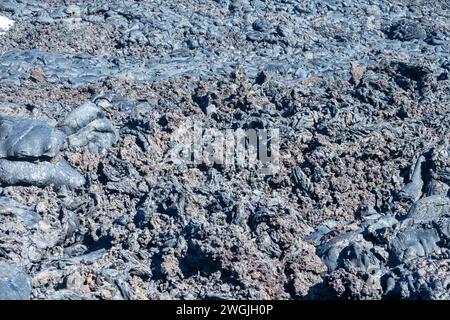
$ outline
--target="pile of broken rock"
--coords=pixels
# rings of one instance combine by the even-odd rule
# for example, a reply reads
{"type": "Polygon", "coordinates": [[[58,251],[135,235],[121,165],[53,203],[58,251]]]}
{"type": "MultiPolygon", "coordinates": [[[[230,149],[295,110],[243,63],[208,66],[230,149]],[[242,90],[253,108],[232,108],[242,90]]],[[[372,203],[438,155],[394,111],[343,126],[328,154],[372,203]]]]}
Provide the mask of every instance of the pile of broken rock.
{"type": "Polygon", "coordinates": [[[381,298],[430,299],[449,298],[450,270],[449,192],[450,178],[449,136],[450,8],[448,1],[352,0],[303,1],[227,0],[160,1],[102,0],[0,0],[0,298],[23,299],[324,299],[334,298],[367,299],[381,298]],[[280,130],[280,160],[278,173],[268,176],[246,167],[170,161],[174,133],[193,122],[215,130],[241,129],[280,130]]]}
{"type": "MultiPolygon", "coordinates": [[[[45,187],[52,186],[61,193],[68,189],[74,189],[82,187],[86,183],[86,179],[77,170],[73,169],[61,155],[60,151],[64,148],[88,146],[90,152],[102,154],[117,141],[118,135],[116,130],[105,116],[105,111],[99,106],[93,103],[85,103],[72,111],[67,116],[56,128],[44,120],[21,117],[0,116],[0,183],[4,186],[15,185],[45,187]]],[[[20,256],[24,255],[31,261],[40,260],[43,250],[52,246],[65,235],[60,233],[52,234],[56,229],[41,219],[40,215],[33,209],[20,204],[11,197],[0,195],[0,235],[3,251],[8,250],[8,243],[20,244],[21,251],[20,256]]],[[[29,299],[31,292],[31,279],[17,264],[0,260],[0,300],[9,299],[29,299]]],[[[66,221],[64,228],[65,234],[70,233],[73,226],[73,221],[66,221]]]]}
{"type": "Polygon", "coordinates": [[[410,180],[392,201],[393,210],[385,214],[379,214],[372,208],[361,208],[358,220],[346,227],[347,231],[335,236],[325,224],[308,238],[317,245],[317,253],[326,265],[332,276],[343,278],[342,273],[348,273],[345,279],[359,279],[354,282],[347,281],[338,291],[345,297],[363,297],[364,286],[367,292],[379,292],[379,296],[412,298],[449,299],[450,278],[448,271],[450,252],[450,173],[449,168],[450,150],[448,140],[420,155],[412,171],[410,180]],[[406,214],[395,214],[395,204],[402,204],[410,209],[398,211],[406,214]]]}

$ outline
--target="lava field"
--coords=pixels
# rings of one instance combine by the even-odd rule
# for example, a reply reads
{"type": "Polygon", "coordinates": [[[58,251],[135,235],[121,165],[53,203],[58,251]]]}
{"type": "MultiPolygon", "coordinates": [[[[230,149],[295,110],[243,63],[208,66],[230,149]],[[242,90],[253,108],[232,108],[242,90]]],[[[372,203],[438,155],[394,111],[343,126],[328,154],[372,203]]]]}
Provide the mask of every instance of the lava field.
{"type": "Polygon", "coordinates": [[[322,1],[302,0],[0,0],[0,300],[145,300],[224,299],[255,300],[402,299],[450,299],[450,3],[446,0],[326,0],[322,1]]]}

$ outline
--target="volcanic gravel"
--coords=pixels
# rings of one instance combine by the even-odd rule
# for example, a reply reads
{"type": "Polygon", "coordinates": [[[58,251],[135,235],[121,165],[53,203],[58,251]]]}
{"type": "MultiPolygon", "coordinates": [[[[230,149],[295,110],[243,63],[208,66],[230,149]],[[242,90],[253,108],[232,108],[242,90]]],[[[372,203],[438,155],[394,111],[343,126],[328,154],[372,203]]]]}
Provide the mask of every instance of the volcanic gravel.
{"type": "Polygon", "coordinates": [[[450,3],[446,0],[423,1],[342,0],[193,0],[151,1],[111,0],[0,0],[0,299],[450,299],[450,3]],[[247,166],[227,166],[205,161],[173,161],[174,137],[194,122],[209,130],[279,130],[279,168],[271,175],[247,166]]]}

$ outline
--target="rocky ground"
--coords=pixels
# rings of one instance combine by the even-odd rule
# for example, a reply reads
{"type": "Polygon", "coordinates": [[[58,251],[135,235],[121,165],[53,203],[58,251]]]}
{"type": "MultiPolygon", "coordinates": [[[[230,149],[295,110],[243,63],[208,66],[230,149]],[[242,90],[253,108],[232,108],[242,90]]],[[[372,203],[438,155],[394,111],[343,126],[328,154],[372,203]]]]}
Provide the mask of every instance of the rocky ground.
{"type": "Polygon", "coordinates": [[[0,299],[450,299],[450,154],[449,135],[450,107],[450,6],[448,1],[409,1],[197,0],[193,1],[69,0],[1,0],[0,5],[0,299]],[[246,166],[226,166],[209,162],[173,161],[174,135],[193,121],[205,128],[279,130],[279,168],[270,175],[246,166]]]}

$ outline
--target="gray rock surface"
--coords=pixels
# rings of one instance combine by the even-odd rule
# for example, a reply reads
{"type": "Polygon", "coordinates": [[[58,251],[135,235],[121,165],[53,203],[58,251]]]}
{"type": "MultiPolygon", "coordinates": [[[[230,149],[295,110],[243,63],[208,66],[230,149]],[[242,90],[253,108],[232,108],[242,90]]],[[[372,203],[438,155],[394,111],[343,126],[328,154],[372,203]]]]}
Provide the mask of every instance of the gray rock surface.
{"type": "Polygon", "coordinates": [[[85,178],[75,170],[63,159],[60,160],[56,163],[46,162],[34,163],[18,161],[11,161],[3,159],[0,159],[0,181],[6,185],[33,185],[43,187],[51,185],[58,186],[56,187],[66,186],[70,188],[77,188],[82,186],[85,182],[85,178]]]}
{"type": "Polygon", "coordinates": [[[30,279],[28,275],[24,273],[21,269],[14,265],[0,260],[0,300],[30,300],[31,288],[30,279]]]}
{"type": "MultiPolygon", "coordinates": [[[[0,0],[0,13],[15,23],[0,35],[0,259],[11,268],[19,268],[31,278],[30,287],[19,288],[20,295],[40,299],[449,299],[450,259],[450,158],[449,137],[450,9],[448,1],[350,0],[309,1],[217,0],[193,1],[69,0],[0,0]],[[175,157],[196,124],[205,136],[212,131],[228,132],[279,130],[265,142],[246,141],[258,151],[274,146],[266,156],[279,150],[278,162],[269,175],[263,165],[248,166],[246,162],[214,163],[215,156],[198,160],[194,147],[181,160],[175,157]]],[[[234,139],[220,146],[220,139],[209,139],[204,145],[224,151],[233,146],[234,139]]]]}
{"type": "Polygon", "coordinates": [[[0,117],[0,158],[23,159],[37,159],[45,157],[52,158],[58,154],[64,141],[65,135],[60,131],[50,126],[46,123],[42,121],[20,118],[10,118],[0,117]]]}
{"type": "Polygon", "coordinates": [[[93,153],[105,155],[108,149],[117,142],[118,136],[118,132],[111,123],[105,116],[104,110],[100,107],[92,103],[85,103],[72,111],[64,120],[61,125],[62,130],[69,135],[67,139],[70,146],[80,147],[88,145],[89,150],[93,153]]]}

